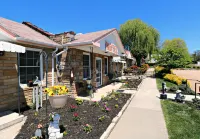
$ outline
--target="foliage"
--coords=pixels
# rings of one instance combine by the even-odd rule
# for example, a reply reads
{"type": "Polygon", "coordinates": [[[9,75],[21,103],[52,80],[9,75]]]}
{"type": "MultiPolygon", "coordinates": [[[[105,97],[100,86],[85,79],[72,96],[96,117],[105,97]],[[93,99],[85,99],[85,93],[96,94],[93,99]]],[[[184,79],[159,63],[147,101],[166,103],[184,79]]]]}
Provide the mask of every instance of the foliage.
{"type": "Polygon", "coordinates": [[[68,93],[68,88],[66,86],[58,85],[57,86],[53,86],[48,88],[45,88],[45,93],[49,94],[48,95],[48,96],[61,95],[67,95],[68,93]]]}
{"type": "Polygon", "coordinates": [[[195,51],[192,55],[193,61],[195,63],[197,63],[197,61],[200,61],[200,50],[195,51]]]}
{"type": "Polygon", "coordinates": [[[187,95],[194,95],[195,93],[188,85],[186,88],[186,84],[182,84],[178,86],[179,90],[183,91],[180,93],[187,95]]]}
{"type": "Polygon", "coordinates": [[[70,104],[70,111],[72,112],[76,111],[77,107],[77,106],[72,104],[71,106],[70,104]]]}
{"type": "Polygon", "coordinates": [[[114,76],[114,74],[112,73],[108,73],[108,76],[109,80],[112,80],[114,76]]]}
{"type": "MultiPolygon", "coordinates": [[[[143,22],[139,19],[134,19],[136,20],[129,20],[125,23],[120,26],[119,34],[121,39],[124,46],[129,46],[131,50],[132,49],[135,48],[142,49],[147,51],[147,53],[151,55],[153,52],[157,47],[160,37],[159,33],[156,29],[151,26],[150,26],[143,22]]],[[[132,53],[136,58],[137,59],[136,53],[133,50],[132,53]]]]}
{"type": "Polygon", "coordinates": [[[74,99],[76,100],[76,104],[79,105],[83,104],[83,99],[79,98],[74,99]]]}
{"type": "Polygon", "coordinates": [[[104,120],[105,120],[105,116],[102,116],[97,119],[101,122],[104,120]]]}
{"type": "Polygon", "coordinates": [[[88,124],[86,124],[83,129],[87,134],[91,132],[92,130],[92,126],[88,124]]]}
{"type": "Polygon", "coordinates": [[[175,92],[179,89],[177,86],[172,86],[174,87],[170,87],[170,91],[175,92]]]}
{"type": "Polygon", "coordinates": [[[149,65],[148,64],[144,64],[138,69],[143,73],[144,73],[149,69],[149,65]]]}
{"type": "Polygon", "coordinates": [[[93,101],[92,106],[97,107],[99,107],[99,102],[97,101],[93,101]]]}
{"type": "Polygon", "coordinates": [[[102,108],[103,113],[104,112],[108,112],[112,110],[108,107],[107,103],[104,103],[103,107],[102,108]]]}
{"type": "Polygon", "coordinates": [[[133,48],[132,48],[131,52],[134,56],[136,58],[137,66],[141,66],[141,63],[143,57],[145,59],[146,58],[148,54],[146,50],[147,49],[135,47],[133,48]]]}
{"type": "Polygon", "coordinates": [[[75,121],[79,121],[80,119],[79,115],[77,114],[79,113],[74,113],[73,116],[73,120],[75,121]]]}
{"type": "Polygon", "coordinates": [[[120,106],[117,104],[116,103],[115,108],[118,108],[120,106]]]}
{"type": "Polygon", "coordinates": [[[138,69],[138,66],[134,65],[133,65],[129,68],[136,70],[138,69]]]}
{"type": "Polygon", "coordinates": [[[51,112],[49,115],[49,121],[53,121],[53,119],[56,113],[55,112],[51,112]]]}
{"type": "Polygon", "coordinates": [[[169,74],[167,73],[171,74],[171,70],[168,68],[163,67],[161,66],[157,66],[155,69],[155,76],[159,78],[162,78],[166,75],[164,74],[169,74]]]}
{"type": "Polygon", "coordinates": [[[200,134],[200,122],[199,124],[200,118],[200,111],[187,105],[166,100],[165,101],[161,101],[163,112],[164,114],[167,127],[169,136],[170,139],[198,139],[200,134]]]}
{"type": "Polygon", "coordinates": [[[158,64],[160,65],[167,66],[169,69],[176,68],[184,67],[191,62],[191,58],[186,45],[185,41],[181,39],[175,39],[171,40],[167,40],[162,44],[162,48],[161,49],[155,58],[156,59],[158,64]]]}
{"type": "MultiPolygon", "coordinates": [[[[186,79],[178,76],[174,74],[166,74],[164,77],[165,80],[168,81],[169,81],[178,85],[182,85],[181,84],[186,82],[186,79]]],[[[190,88],[190,84],[188,80],[187,83],[190,88]]]]}

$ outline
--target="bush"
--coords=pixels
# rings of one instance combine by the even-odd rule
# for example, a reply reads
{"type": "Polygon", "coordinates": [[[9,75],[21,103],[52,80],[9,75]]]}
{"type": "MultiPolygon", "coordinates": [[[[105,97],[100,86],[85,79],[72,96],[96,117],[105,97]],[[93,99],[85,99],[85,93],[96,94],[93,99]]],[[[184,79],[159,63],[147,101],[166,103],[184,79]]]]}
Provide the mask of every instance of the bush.
{"type": "Polygon", "coordinates": [[[159,66],[158,65],[155,69],[155,76],[159,78],[163,78],[165,75],[166,74],[170,73],[171,75],[171,70],[167,68],[159,66]]]}
{"type": "Polygon", "coordinates": [[[177,86],[174,86],[170,88],[170,91],[175,92],[179,89],[177,86]]]}
{"type": "Polygon", "coordinates": [[[130,68],[135,70],[138,69],[138,66],[134,65],[133,64],[130,68]]]}
{"type": "MultiPolygon", "coordinates": [[[[178,85],[185,84],[186,83],[186,79],[178,76],[174,74],[166,74],[164,77],[165,80],[176,84],[178,85]]],[[[187,83],[190,88],[190,85],[188,81],[187,83]]]]}
{"type": "Polygon", "coordinates": [[[195,94],[195,93],[188,85],[186,89],[186,84],[182,84],[178,86],[179,90],[183,91],[180,93],[187,95],[191,95],[195,94]]]}

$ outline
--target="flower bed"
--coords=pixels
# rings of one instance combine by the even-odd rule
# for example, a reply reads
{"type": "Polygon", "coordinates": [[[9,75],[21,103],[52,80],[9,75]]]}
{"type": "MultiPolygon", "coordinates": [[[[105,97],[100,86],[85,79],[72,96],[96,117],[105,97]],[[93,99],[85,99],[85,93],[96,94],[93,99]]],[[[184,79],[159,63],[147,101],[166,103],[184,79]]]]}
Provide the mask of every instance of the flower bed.
{"type": "MultiPolygon", "coordinates": [[[[64,138],[65,139],[99,139],[104,132],[110,124],[111,123],[113,118],[117,115],[131,95],[127,94],[123,94],[114,92],[112,93],[106,97],[102,97],[102,100],[99,102],[94,102],[90,103],[89,101],[83,101],[79,99],[68,98],[66,106],[63,108],[57,109],[53,109],[50,105],[48,100],[48,115],[53,112],[59,113],[61,117],[60,122],[60,124],[63,125],[67,134],[64,138]]],[[[46,122],[47,121],[49,117],[46,119],[45,107],[40,109],[38,113],[37,114],[35,110],[30,109],[23,112],[24,115],[28,117],[25,123],[19,133],[16,137],[15,139],[30,139],[34,134],[37,128],[38,124],[42,124],[43,126],[43,134],[45,134],[45,129],[44,129],[46,122]]]]}
{"type": "Polygon", "coordinates": [[[127,80],[123,80],[122,82],[126,84],[122,85],[121,89],[122,88],[130,88],[137,89],[140,84],[142,81],[142,79],[131,79],[127,80]]]}

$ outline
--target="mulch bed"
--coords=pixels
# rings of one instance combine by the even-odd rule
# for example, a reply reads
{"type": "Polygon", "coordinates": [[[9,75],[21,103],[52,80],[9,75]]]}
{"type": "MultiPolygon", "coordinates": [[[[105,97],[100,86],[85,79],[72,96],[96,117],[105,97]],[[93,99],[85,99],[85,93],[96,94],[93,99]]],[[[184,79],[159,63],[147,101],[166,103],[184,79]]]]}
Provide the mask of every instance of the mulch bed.
{"type": "Polygon", "coordinates": [[[121,87],[123,88],[133,88],[137,89],[138,87],[142,81],[142,79],[128,79],[130,80],[126,80],[122,81],[126,84],[121,87]]]}
{"type": "MultiPolygon", "coordinates": [[[[121,94],[115,98],[107,97],[105,97],[109,99],[103,101],[102,99],[99,103],[99,107],[96,107],[92,105],[88,101],[84,101],[82,105],[79,105],[76,111],[79,115],[81,119],[78,121],[74,121],[73,118],[73,113],[75,112],[71,112],[69,106],[72,104],[76,105],[76,102],[74,98],[68,98],[67,103],[65,107],[61,109],[53,109],[48,102],[48,116],[50,112],[54,112],[59,113],[61,117],[60,121],[60,125],[62,125],[65,127],[68,134],[63,138],[66,139],[99,139],[104,132],[110,124],[112,120],[119,112],[130,97],[132,95],[128,94],[121,94]],[[92,131],[88,134],[83,131],[83,127],[85,124],[89,124],[93,127],[92,131]],[[108,103],[108,107],[112,110],[108,112],[103,112],[102,109],[103,105],[105,101],[108,103]],[[97,119],[101,116],[105,116],[105,120],[101,122],[97,119]],[[115,107],[116,104],[118,104],[118,108],[115,107]]],[[[47,120],[49,120],[49,117],[46,118],[45,107],[45,101],[44,103],[44,107],[40,109],[38,115],[34,115],[36,111],[32,109],[24,111],[23,115],[27,116],[27,119],[25,123],[19,133],[15,138],[16,139],[30,139],[34,134],[37,128],[37,125],[40,123],[44,126],[42,130],[43,134],[45,134],[45,127],[44,129],[47,120]]]]}

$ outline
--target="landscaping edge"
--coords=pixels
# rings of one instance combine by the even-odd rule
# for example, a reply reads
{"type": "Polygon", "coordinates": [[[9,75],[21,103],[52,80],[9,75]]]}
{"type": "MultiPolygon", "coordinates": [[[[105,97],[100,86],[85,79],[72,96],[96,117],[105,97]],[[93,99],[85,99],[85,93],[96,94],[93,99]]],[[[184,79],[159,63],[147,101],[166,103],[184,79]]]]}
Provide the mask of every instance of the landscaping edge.
{"type": "Polygon", "coordinates": [[[135,94],[132,94],[130,98],[127,100],[126,104],[122,107],[121,111],[117,114],[117,116],[113,118],[111,123],[106,130],[101,136],[100,139],[107,139],[112,131],[113,131],[114,128],[120,119],[124,112],[126,110],[130,103],[133,98],[134,98],[135,94]]]}

